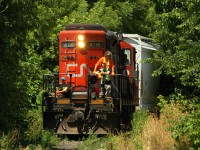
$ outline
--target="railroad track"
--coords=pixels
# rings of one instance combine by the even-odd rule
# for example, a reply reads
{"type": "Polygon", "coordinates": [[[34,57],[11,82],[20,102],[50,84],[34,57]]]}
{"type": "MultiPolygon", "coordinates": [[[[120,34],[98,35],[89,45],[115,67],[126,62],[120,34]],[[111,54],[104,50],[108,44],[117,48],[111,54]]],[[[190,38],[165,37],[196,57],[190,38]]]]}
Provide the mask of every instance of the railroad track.
{"type": "Polygon", "coordinates": [[[54,150],[78,150],[79,146],[82,142],[83,141],[66,141],[52,148],[54,150]]]}
{"type": "MultiPolygon", "coordinates": [[[[86,144],[85,142],[84,144],[83,138],[83,137],[82,137],[78,136],[76,137],[68,138],[68,140],[64,140],[56,146],[55,146],[51,149],[56,150],[77,150],[81,147],[82,148],[84,147],[86,149],[90,147],[91,150],[91,147],[94,147],[100,150],[104,150],[105,149],[101,147],[105,144],[105,141],[100,139],[102,138],[100,137],[98,138],[93,140],[86,144]],[[96,145],[98,142],[98,146],[96,145]]],[[[112,142],[110,146],[109,145],[109,150],[110,150],[114,149],[111,147],[113,147],[112,142]]],[[[84,138],[86,138],[88,137],[84,137],[84,138]]]]}

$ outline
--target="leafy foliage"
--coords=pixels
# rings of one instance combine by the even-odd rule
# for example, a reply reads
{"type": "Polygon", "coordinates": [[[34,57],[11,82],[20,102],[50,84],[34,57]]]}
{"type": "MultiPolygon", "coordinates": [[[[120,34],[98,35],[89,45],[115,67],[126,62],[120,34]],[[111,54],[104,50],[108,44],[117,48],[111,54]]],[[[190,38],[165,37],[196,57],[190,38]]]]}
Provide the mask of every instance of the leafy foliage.
{"type": "Polygon", "coordinates": [[[1,1],[0,4],[0,31],[1,29],[0,36],[0,54],[1,52],[0,61],[0,97],[1,103],[0,108],[1,112],[0,119],[0,129],[6,132],[10,130],[10,129],[14,127],[18,128],[18,124],[23,120],[23,114],[25,111],[25,107],[29,105],[27,87],[27,81],[22,78],[20,78],[22,73],[25,70],[20,65],[19,61],[26,55],[27,51],[24,44],[26,34],[28,29],[31,29],[32,25],[30,22],[33,16],[32,13],[32,9],[31,5],[33,4],[32,1],[1,1]]]}
{"type": "MultiPolygon", "coordinates": [[[[151,24],[152,22],[151,17],[148,21],[147,16],[149,14],[149,10],[153,4],[151,1],[152,0],[132,0],[130,5],[132,10],[133,11],[126,16],[123,16],[123,26],[124,32],[131,33],[136,33],[145,36],[149,36],[151,29],[151,24]]],[[[126,8],[122,9],[124,10],[128,9],[126,8]]]]}
{"type": "Polygon", "coordinates": [[[185,94],[190,95],[192,92],[194,95],[199,93],[199,77],[200,71],[198,67],[200,64],[198,56],[200,55],[200,50],[199,52],[200,46],[199,38],[200,33],[199,22],[200,18],[198,14],[199,10],[197,7],[200,3],[199,1],[192,1],[188,0],[186,1],[178,0],[174,1],[169,0],[161,1],[154,0],[155,6],[152,10],[150,14],[154,14],[153,20],[154,24],[154,32],[151,34],[155,41],[160,44],[161,48],[155,55],[153,61],[155,63],[160,64],[159,69],[154,73],[159,74],[164,73],[170,76],[174,77],[176,87],[181,89],[185,94]]]}
{"type": "Polygon", "coordinates": [[[171,97],[170,96],[170,100],[165,100],[164,96],[159,96],[160,102],[158,105],[159,107],[160,105],[162,120],[164,120],[167,125],[168,123],[168,129],[172,132],[174,137],[179,144],[178,145],[179,149],[198,149],[200,145],[199,137],[200,133],[200,127],[199,129],[200,122],[198,118],[200,114],[199,109],[199,104],[195,103],[199,100],[193,101],[189,100],[180,94],[178,94],[171,97]]]}
{"type": "Polygon", "coordinates": [[[15,149],[13,148],[17,147],[18,143],[20,139],[20,133],[18,129],[13,129],[13,130],[8,133],[10,134],[5,134],[1,133],[0,136],[0,149],[15,149]]]}
{"type": "Polygon", "coordinates": [[[41,118],[42,113],[40,109],[40,111],[36,110],[32,110],[27,113],[26,119],[25,121],[27,122],[28,126],[27,125],[27,130],[25,130],[23,137],[23,141],[27,143],[33,143],[31,144],[39,143],[38,139],[39,140],[41,140],[42,130],[42,116],[41,118]]]}
{"type": "Polygon", "coordinates": [[[43,131],[41,142],[41,144],[43,148],[48,148],[46,147],[51,148],[53,146],[54,146],[59,143],[60,139],[54,135],[54,133],[47,131],[43,131]]]}
{"type": "Polygon", "coordinates": [[[137,149],[142,149],[142,145],[143,147],[141,140],[141,135],[147,120],[148,114],[148,112],[144,110],[137,110],[133,115],[132,126],[133,130],[132,134],[135,135],[135,139],[139,142],[136,142],[136,145],[137,149]]]}
{"type": "Polygon", "coordinates": [[[180,0],[176,1],[159,1],[155,0],[155,9],[152,9],[151,16],[155,16],[151,18],[153,18],[155,23],[154,28],[154,32],[151,34],[155,41],[159,43],[162,49],[156,53],[152,62],[156,63],[160,65],[159,69],[154,74],[163,74],[173,77],[174,81],[174,92],[181,92],[181,94],[175,95],[170,102],[164,100],[162,104],[164,108],[165,112],[170,111],[168,120],[172,126],[170,128],[173,133],[176,140],[180,142],[182,148],[190,147],[191,149],[195,149],[199,147],[199,127],[200,123],[196,117],[199,116],[199,112],[197,108],[199,108],[199,99],[195,98],[199,95],[200,90],[199,85],[199,79],[200,71],[198,67],[199,65],[199,55],[200,43],[198,38],[200,33],[199,22],[200,17],[197,14],[200,12],[196,5],[199,5],[199,1],[189,1],[191,0],[184,1],[180,0]],[[178,114],[174,109],[178,104],[180,109],[178,114]],[[179,115],[180,118],[176,119],[173,117],[179,115]],[[182,94],[186,97],[180,97],[182,94]]]}
{"type": "Polygon", "coordinates": [[[190,113],[187,118],[184,119],[182,123],[184,124],[184,128],[183,133],[186,134],[190,143],[190,147],[194,149],[198,149],[200,146],[200,120],[199,122],[200,113],[199,109],[200,107],[199,105],[189,104],[191,105],[190,108],[191,109],[190,113]]]}

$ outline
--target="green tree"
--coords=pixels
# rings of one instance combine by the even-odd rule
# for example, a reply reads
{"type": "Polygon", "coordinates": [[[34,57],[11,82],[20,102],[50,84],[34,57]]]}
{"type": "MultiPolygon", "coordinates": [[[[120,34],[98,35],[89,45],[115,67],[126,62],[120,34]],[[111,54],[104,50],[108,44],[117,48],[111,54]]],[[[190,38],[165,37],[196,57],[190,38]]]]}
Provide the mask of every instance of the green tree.
{"type": "Polygon", "coordinates": [[[155,5],[148,17],[149,19],[153,20],[154,24],[152,31],[155,31],[151,34],[156,43],[160,43],[161,49],[155,54],[153,62],[160,64],[159,68],[156,72],[156,74],[160,74],[164,72],[166,74],[174,78],[176,88],[180,88],[186,94],[196,94],[200,92],[200,70],[198,66],[200,65],[200,58],[199,60],[200,52],[200,43],[199,39],[200,31],[200,21],[199,10],[198,6],[200,5],[200,1],[194,0],[196,1],[185,0],[187,1],[179,0],[172,0],[174,1],[168,0],[162,1],[154,0],[155,5]]]}
{"type": "MultiPolygon", "coordinates": [[[[123,18],[123,28],[124,32],[130,33],[139,34],[143,36],[149,36],[149,35],[151,31],[151,26],[152,20],[150,19],[151,20],[146,19],[149,12],[149,10],[153,5],[154,4],[150,1],[152,0],[131,0],[128,5],[132,11],[128,13],[127,14],[122,16],[123,18]]],[[[122,7],[122,8],[125,12],[127,9],[127,7],[122,7]]],[[[124,12],[123,14],[125,14],[124,12]]]]}
{"type": "MultiPolygon", "coordinates": [[[[158,0],[154,0],[155,5],[151,8],[147,17],[150,21],[150,18],[153,22],[151,31],[153,31],[151,34],[156,43],[159,43],[160,49],[156,54],[155,52],[154,58],[150,60],[153,63],[160,64],[158,69],[154,75],[158,75],[163,74],[169,76],[173,78],[174,86],[174,95],[172,95],[172,101],[165,104],[173,102],[173,103],[180,102],[182,108],[183,113],[187,114],[187,116],[183,117],[180,122],[173,126],[172,131],[177,141],[181,143],[181,137],[185,136],[189,142],[189,149],[195,149],[199,148],[199,129],[200,123],[197,119],[199,115],[199,101],[200,85],[199,87],[200,79],[200,70],[199,68],[200,62],[199,58],[200,54],[200,43],[199,39],[200,35],[200,22],[199,9],[200,1],[196,0],[164,0],[160,1],[158,0]],[[180,97],[177,94],[185,96],[183,100],[180,101],[180,97]],[[180,90],[181,94],[179,92],[180,90]]],[[[173,83],[168,81],[165,83],[169,85],[173,83]]]]}
{"type": "Polygon", "coordinates": [[[28,53],[24,43],[27,31],[27,30],[31,28],[33,24],[30,23],[33,16],[32,14],[33,10],[33,5],[32,1],[16,1],[1,1],[0,4],[0,46],[0,94],[1,105],[0,106],[1,113],[0,114],[0,131],[8,131],[11,127],[18,126],[19,122],[23,120],[22,116],[24,112],[26,107],[29,103],[29,98],[27,90],[27,84],[26,79],[22,78],[21,79],[21,75],[24,70],[20,65],[20,59],[24,57],[28,53]]]}
{"type": "Polygon", "coordinates": [[[103,24],[106,20],[105,26],[109,28],[110,29],[117,31],[121,31],[127,33],[135,33],[140,34],[144,36],[148,36],[151,28],[148,26],[150,25],[152,21],[146,20],[146,17],[149,12],[148,10],[153,6],[153,3],[149,0],[102,0],[96,1],[98,0],[87,0],[90,5],[90,8],[98,2],[99,3],[104,3],[105,6],[111,8],[109,9],[113,11],[109,11],[105,9],[104,8],[104,13],[102,19],[100,23],[103,24]],[[114,22],[115,24],[116,28],[110,28],[113,24],[114,22]],[[118,19],[116,21],[116,17],[113,16],[114,13],[117,17],[118,15],[118,19]],[[110,24],[109,26],[106,24],[110,24]],[[107,16],[106,17],[106,18],[103,17],[107,16]],[[119,23],[117,22],[120,21],[119,23]]]}

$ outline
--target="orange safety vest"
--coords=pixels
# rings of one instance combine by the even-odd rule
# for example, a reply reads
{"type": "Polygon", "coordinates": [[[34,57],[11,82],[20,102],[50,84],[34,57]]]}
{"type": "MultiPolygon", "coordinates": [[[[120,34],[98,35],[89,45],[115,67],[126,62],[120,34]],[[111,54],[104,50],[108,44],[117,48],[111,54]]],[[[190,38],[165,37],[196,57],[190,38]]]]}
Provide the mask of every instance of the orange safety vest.
{"type": "Polygon", "coordinates": [[[114,61],[113,63],[112,59],[108,60],[106,60],[106,57],[101,57],[103,58],[100,58],[96,65],[99,66],[101,66],[103,62],[104,63],[106,64],[106,68],[110,68],[110,69],[114,67],[114,61]]]}

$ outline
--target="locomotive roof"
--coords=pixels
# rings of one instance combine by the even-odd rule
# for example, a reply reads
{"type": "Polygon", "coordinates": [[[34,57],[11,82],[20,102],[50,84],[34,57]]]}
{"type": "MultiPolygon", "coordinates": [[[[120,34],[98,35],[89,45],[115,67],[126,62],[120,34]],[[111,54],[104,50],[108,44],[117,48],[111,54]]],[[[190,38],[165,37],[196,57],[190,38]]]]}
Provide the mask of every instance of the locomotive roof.
{"type": "Polygon", "coordinates": [[[68,30],[104,30],[105,31],[106,30],[105,27],[99,24],[67,24],[65,29],[68,30]]]}

